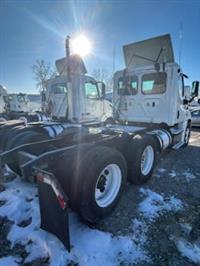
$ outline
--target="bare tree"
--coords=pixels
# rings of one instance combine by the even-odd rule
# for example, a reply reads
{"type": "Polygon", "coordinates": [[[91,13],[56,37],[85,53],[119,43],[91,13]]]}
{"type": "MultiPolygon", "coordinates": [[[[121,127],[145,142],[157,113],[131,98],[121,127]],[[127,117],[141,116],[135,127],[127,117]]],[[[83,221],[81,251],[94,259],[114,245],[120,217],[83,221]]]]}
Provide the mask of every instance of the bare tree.
{"type": "Polygon", "coordinates": [[[37,82],[36,86],[39,90],[40,92],[45,91],[46,87],[47,80],[55,76],[56,75],[56,71],[51,67],[50,63],[47,63],[43,60],[36,60],[36,62],[32,67],[33,72],[35,79],[37,82]]]}
{"type": "Polygon", "coordinates": [[[102,68],[98,68],[93,70],[93,74],[92,76],[98,81],[106,82],[106,81],[108,77],[108,71],[106,69],[102,68]]]}
{"type": "Polygon", "coordinates": [[[113,80],[107,69],[101,68],[96,68],[98,69],[94,69],[92,75],[97,81],[101,81],[105,83],[106,87],[107,90],[111,90],[113,82],[113,80]]]}

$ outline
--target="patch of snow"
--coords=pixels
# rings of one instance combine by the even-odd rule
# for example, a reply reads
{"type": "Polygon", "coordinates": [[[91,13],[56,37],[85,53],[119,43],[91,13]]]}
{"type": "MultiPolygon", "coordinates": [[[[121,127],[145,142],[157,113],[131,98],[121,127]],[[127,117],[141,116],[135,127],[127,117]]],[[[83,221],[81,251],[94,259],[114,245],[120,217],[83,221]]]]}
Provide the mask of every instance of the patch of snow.
{"type": "Polygon", "coordinates": [[[151,221],[155,220],[158,216],[165,212],[172,211],[176,211],[174,212],[181,210],[183,207],[182,201],[172,196],[169,198],[165,198],[161,195],[148,189],[141,188],[139,191],[146,197],[139,205],[139,210],[142,215],[146,218],[147,218],[151,221]]]}
{"type": "Polygon", "coordinates": [[[8,257],[0,258],[0,266],[17,266],[20,261],[19,258],[16,258],[12,256],[6,256],[8,257]]]}
{"type": "Polygon", "coordinates": [[[158,168],[158,170],[156,170],[160,173],[163,173],[167,171],[166,169],[162,168],[158,168]]]}
{"type": "Polygon", "coordinates": [[[193,243],[193,244],[189,242],[184,239],[180,239],[175,242],[178,249],[182,255],[182,256],[186,257],[191,261],[195,263],[200,264],[200,248],[197,244],[193,243]]]}
{"type": "Polygon", "coordinates": [[[175,170],[170,170],[172,171],[168,173],[169,176],[173,178],[176,177],[176,173],[175,170]]]}
{"type": "Polygon", "coordinates": [[[187,182],[189,182],[194,179],[196,178],[196,176],[190,172],[189,168],[188,170],[182,173],[185,178],[187,182]]]}
{"type": "MultiPolygon", "coordinates": [[[[133,236],[127,237],[121,236],[115,237],[111,234],[97,230],[91,229],[80,222],[74,213],[70,213],[70,232],[72,248],[71,253],[67,252],[63,245],[55,236],[40,229],[40,216],[37,193],[37,187],[32,184],[22,182],[18,177],[14,181],[7,183],[6,190],[0,193],[0,200],[6,201],[6,203],[0,207],[0,216],[6,216],[10,220],[14,222],[7,237],[11,242],[13,246],[17,243],[25,245],[26,250],[29,254],[24,262],[30,262],[35,259],[40,258],[48,258],[49,256],[50,265],[55,266],[64,266],[73,261],[77,263],[81,266],[106,265],[110,266],[117,265],[122,261],[126,263],[136,263],[140,261],[144,261],[148,259],[142,245],[143,241],[136,243],[136,238],[138,238],[138,228],[133,236]],[[21,222],[30,218],[30,224],[24,227],[20,226],[21,222]]],[[[139,223],[134,222],[135,229],[140,227],[139,223]]],[[[145,239],[145,235],[143,235],[143,239],[145,239]]]]}
{"type": "Polygon", "coordinates": [[[148,227],[145,222],[137,219],[134,219],[133,222],[132,231],[133,229],[133,234],[132,238],[137,245],[139,243],[142,247],[147,241],[147,239],[148,227]]]}

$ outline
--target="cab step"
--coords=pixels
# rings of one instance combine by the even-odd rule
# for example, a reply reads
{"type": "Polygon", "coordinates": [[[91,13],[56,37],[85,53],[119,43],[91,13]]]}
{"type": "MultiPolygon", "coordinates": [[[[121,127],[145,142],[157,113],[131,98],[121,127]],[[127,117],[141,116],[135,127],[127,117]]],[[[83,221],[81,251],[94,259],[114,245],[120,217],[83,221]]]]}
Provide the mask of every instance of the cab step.
{"type": "Polygon", "coordinates": [[[172,149],[177,150],[182,147],[185,143],[184,141],[181,141],[177,143],[172,147],[172,149]]]}

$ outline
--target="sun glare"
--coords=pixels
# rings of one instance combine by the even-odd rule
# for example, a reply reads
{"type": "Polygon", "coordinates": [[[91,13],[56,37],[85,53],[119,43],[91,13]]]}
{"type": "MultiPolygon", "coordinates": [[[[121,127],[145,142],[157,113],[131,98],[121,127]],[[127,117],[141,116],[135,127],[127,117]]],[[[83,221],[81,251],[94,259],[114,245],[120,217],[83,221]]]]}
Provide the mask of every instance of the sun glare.
{"type": "Polygon", "coordinates": [[[82,35],[77,36],[76,38],[72,40],[72,49],[73,53],[78,54],[83,57],[87,55],[91,52],[91,43],[86,36],[82,35]]]}

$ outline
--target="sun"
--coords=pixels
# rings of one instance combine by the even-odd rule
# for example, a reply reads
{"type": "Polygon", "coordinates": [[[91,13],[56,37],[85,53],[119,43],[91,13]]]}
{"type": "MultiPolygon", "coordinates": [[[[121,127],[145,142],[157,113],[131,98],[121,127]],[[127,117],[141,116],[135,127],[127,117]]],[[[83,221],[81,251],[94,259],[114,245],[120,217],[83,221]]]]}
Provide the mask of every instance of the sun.
{"type": "Polygon", "coordinates": [[[91,52],[91,43],[87,37],[84,35],[82,34],[78,36],[74,39],[72,39],[72,49],[73,53],[78,54],[82,57],[86,56],[87,55],[91,52]]]}

